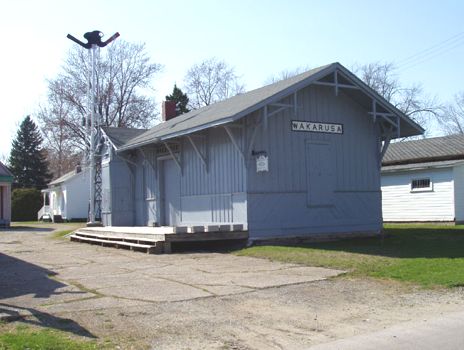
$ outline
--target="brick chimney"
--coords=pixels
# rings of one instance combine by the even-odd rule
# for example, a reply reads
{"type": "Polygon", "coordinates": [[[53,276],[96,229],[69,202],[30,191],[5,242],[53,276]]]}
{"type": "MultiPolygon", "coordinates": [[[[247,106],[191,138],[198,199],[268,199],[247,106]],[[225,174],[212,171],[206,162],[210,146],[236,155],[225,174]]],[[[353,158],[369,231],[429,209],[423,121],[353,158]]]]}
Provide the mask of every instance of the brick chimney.
{"type": "Polygon", "coordinates": [[[175,117],[176,117],[176,102],[174,101],[163,101],[162,104],[162,117],[163,121],[167,121],[175,117]]]}

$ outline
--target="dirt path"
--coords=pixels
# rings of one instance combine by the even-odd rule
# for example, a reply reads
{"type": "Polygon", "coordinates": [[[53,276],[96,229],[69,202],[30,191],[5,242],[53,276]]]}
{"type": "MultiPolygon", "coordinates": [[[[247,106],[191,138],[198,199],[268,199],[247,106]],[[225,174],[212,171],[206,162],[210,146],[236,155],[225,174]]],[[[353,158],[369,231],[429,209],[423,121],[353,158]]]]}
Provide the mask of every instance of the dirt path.
{"type": "Polygon", "coordinates": [[[20,315],[30,315],[25,320],[32,324],[51,326],[77,334],[111,340],[122,349],[300,349],[342,338],[379,330],[402,322],[432,318],[445,313],[464,310],[464,289],[444,290],[425,290],[390,282],[372,280],[350,279],[343,277],[332,278],[338,271],[271,262],[263,260],[216,253],[173,254],[156,256],[51,239],[49,231],[36,232],[32,229],[27,231],[0,232],[0,312],[13,318],[20,315]]]}

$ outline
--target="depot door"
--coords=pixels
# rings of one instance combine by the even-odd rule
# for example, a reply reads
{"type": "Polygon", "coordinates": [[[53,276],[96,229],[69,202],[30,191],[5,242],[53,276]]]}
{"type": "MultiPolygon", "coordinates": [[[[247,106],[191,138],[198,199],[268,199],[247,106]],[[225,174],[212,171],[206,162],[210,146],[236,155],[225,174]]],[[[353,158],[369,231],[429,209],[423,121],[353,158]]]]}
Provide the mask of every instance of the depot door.
{"type": "Polygon", "coordinates": [[[163,224],[167,226],[174,226],[180,223],[180,171],[177,165],[172,159],[163,161],[163,202],[164,220],[163,224]]]}

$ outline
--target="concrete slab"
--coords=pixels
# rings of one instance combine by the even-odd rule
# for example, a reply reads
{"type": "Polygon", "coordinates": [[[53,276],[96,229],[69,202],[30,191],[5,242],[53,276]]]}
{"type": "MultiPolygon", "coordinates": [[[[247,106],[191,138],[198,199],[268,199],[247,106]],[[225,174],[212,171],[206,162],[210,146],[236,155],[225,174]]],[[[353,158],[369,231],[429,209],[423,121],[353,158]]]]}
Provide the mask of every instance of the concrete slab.
{"type": "Polygon", "coordinates": [[[189,226],[188,231],[190,233],[206,232],[205,231],[205,226],[200,225],[198,226],[189,226]]]}
{"type": "MultiPolygon", "coordinates": [[[[0,256],[0,281],[4,281],[0,290],[0,297],[7,305],[39,312],[57,312],[117,308],[125,305],[134,306],[157,303],[174,302],[254,292],[260,289],[321,280],[338,274],[342,271],[278,263],[265,260],[218,253],[195,253],[160,255],[139,254],[128,251],[74,243],[64,240],[53,240],[45,236],[33,235],[29,233],[23,237],[19,234],[15,239],[5,237],[8,242],[13,241],[17,243],[7,245],[0,256]]],[[[139,234],[164,230],[164,232],[172,228],[160,228],[145,227],[136,229],[139,234]]],[[[96,227],[91,230],[103,230],[107,228],[96,227]]],[[[116,228],[123,232],[126,228],[116,228]]],[[[12,311],[8,314],[16,314],[12,311]]]]}
{"type": "Polygon", "coordinates": [[[378,332],[374,332],[311,347],[310,349],[317,350],[368,350],[372,349],[381,350],[399,349],[418,350],[435,350],[437,349],[456,350],[464,348],[464,334],[462,330],[464,326],[464,312],[458,312],[449,314],[434,319],[402,323],[378,332]]]}

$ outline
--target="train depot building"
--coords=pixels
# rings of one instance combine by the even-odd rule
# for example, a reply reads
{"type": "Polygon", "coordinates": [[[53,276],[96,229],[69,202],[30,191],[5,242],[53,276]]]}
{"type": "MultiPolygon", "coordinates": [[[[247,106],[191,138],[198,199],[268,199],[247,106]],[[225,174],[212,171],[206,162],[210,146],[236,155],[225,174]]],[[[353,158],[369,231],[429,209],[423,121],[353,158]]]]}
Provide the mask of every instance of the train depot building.
{"type": "Polygon", "coordinates": [[[165,106],[162,123],[148,130],[103,128],[105,143],[102,158],[102,191],[101,218],[104,226],[187,227],[195,231],[198,227],[220,231],[223,226],[247,232],[250,240],[332,234],[376,234],[382,230],[382,211],[380,177],[381,161],[391,139],[422,134],[423,129],[385,100],[339,63],[333,63],[228,99],[176,117],[170,116],[170,105],[165,106]]]}

